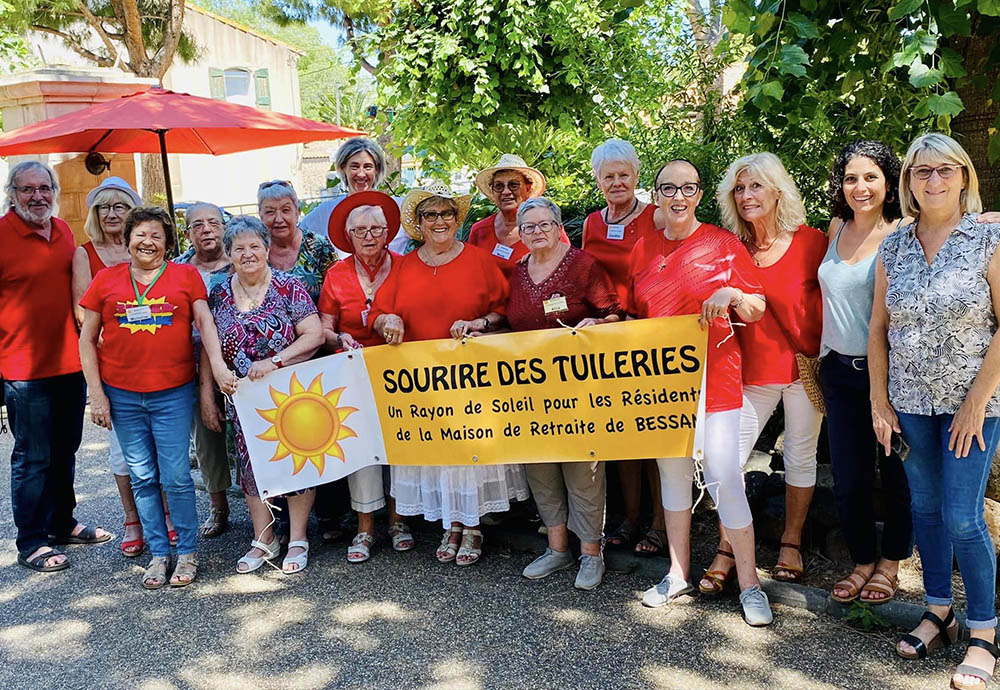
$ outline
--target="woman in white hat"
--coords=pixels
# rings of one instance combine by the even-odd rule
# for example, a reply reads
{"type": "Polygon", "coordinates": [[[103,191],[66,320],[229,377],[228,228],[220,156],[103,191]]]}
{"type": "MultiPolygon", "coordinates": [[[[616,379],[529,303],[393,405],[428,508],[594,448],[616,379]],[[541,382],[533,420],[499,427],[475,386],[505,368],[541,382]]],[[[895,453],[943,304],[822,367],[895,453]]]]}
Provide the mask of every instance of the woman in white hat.
{"type": "MultiPolygon", "coordinates": [[[[389,344],[482,334],[494,331],[503,323],[508,294],[507,281],[488,253],[455,239],[457,231],[468,211],[471,195],[456,196],[444,184],[435,183],[426,188],[412,190],[402,201],[401,222],[408,235],[423,245],[400,259],[398,272],[390,274],[376,295],[370,316],[375,331],[389,344]]],[[[441,520],[446,530],[436,556],[440,562],[467,566],[476,563],[481,556],[482,534],[478,528],[482,514],[509,510],[511,499],[526,500],[529,494],[523,468],[519,465],[488,465],[484,466],[393,466],[391,491],[399,515],[422,515],[429,521],[441,520]]]]}
{"type": "MultiPolygon", "coordinates": [[[[89,210],[83,227],[90,240],[76,249],[72,266],[72,285],[75,314],[78,326],[82,325],[84,309],[78,303],[99,270],[131,261],[124,237],[125,220],[132,208],[141,204],[141,198],[124,178],[113,176],[103,180],[86,195],[86,202],[89,210]]],[[[109,459],[122,504],[124,516],[124,534],[120,549],[127,558],[140,555],[144,548],[143,533],[132,490],[129,471],[115,432],[108,432],[109,448],[109,459]]],[[[177,536],[168,514],[166,519],[170,538],[176,542],[177,536]]]]}
{"type": "MultiPolygon", "coordinates": [[[[525,200],[541,196],[546,189],[546,179],[540,171],[527,165],[521,157],[513,154],[503,154],[495,165],[479,172],[475,179],[476,188],[496,205],[498,211],[471,226],[467,242],[490,253],[505,276],[509,276],[515,264],[529,252],[521,239],[518,231],[517,213],[520,206],[525,200]]],[[[568,245],[570,241],[563,230],[560,241],[568,245]]]]}

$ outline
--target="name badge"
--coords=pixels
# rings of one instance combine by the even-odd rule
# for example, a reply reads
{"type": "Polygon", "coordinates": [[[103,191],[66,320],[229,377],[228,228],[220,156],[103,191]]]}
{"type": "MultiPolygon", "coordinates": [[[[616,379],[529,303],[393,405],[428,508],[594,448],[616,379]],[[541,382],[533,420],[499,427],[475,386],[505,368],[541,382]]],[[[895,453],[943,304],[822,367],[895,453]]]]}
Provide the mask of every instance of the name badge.
{"type": "Polygon", "coordinates": [[[545,314],[555,313],[568,311],[568,307],[566,297],[561,295],[559,296],[555,296],[543,301],[543,308],[545,314]]]}
{"type": "Polygon", "coordinates": [[[612,240],[624,240],[625,225],[621,224],[611,224],[607,226],[607,239],[612,240]]]}
{"type": "Polygon", "coordinates": [[[369,307],[361,310],[361,317],[363,326],[367,327],[367,320],[371,309],[369,307]]]}
{"type": "Polygon", "coordinates": [[[492,255],[496,256],[504,260],[509,260],[513,253],[513,248],[499,243],[497,243],[492,251],[492,255]]]}
{"type": "Polygon", "coordinates": [[[152,319],[151,308],[145,305],[143,306],[126,307],[126,318],[129,323],[138,323],[152,319]]]}

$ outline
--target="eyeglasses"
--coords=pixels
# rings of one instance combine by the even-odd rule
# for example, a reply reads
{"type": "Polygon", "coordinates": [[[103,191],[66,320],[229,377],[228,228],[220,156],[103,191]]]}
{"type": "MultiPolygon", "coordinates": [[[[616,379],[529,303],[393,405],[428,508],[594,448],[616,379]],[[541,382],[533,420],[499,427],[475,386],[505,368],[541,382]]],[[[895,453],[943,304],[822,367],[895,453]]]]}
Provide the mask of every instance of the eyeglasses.
{"type": "Polygon", "coordinates": [[[660,195],[667,198],[674,198],[679,190],[683,197],[691,197],[697,194],[700,189],[700,184],[694,183],[687,183],[679,186],[673,184],[665,183],[655,187],[656,192],[660,195]]]}
{"type": "Polygon", "coordinates": [[[131,207],[123,203],[115,203],[113,204],[101,204],[97,205],[97,212],[102,215],[107,215],[110,211],[114,211],[118,215],[123,215],[129,211],[131,207]]]}
{"type": "Polygon", "coordinates": [[[53,193],[54,190],[52,186],[46,185],[40,186],[20,186],[16,188],[18,193],[30,196],[32,196],[37,192],[41,193],[43,196],[47,196],[53,193]]]}
{"type": "Polygon", "coordinates": [[[374,238],[379,238],[386,232],[387,228],[386,226],[376,226],[366,227],[362,226],[351,228],[349,231],[353,236],[359,239],[364,239],[369,233],[374,238]]]}
{"type": "Polygon", "coordinates": [[[503,192],[505,188],[515,193],[520,190],[522,186],[522,182],[518,180],[510,180],[505,183],[501,181],[496,181],[491,184],[491,188],[495,193],[499,194],[503,192]]]}
{"type": "Polygon", "coordinates": [[[530,235],[539,232],[547,233],[559,227],[559,223],[552,221],[543,221],[539,223],[533,223],[523,224],[518,227],[522,235],[530,235]]]}
{"type": "Polygon", "coordinates": [[[187,229],[197,231],[202,229],[207,226],[213,230],[219,230],[222,226],[222,222],[218,220],[213,219],[209,220],[199,220],[187,225],[187,229]]]}
{"type": "Polygon", "coordinates": [[[937,172],[939,177],[943,180],[949,179],[955,176],[965,165],[959,165],[947,164],[938,167],[924,166],[911,167],[909,171],[912,176],[920,180],[929,180],[933,173],[937,172]]]}
{"type": "Polygon", "coordinates": [[[455,211],[451,210],[445,210],[443,211],[429,211],[421,212],[420,215],[421,220],[427,220],[435,223],[440,217],[441,220],[448,221],[454,220],[457,216],[455,211]]]}
{"type": "Polygon", "coordinates": [[[292,186],[291,181],[285,180],[274,180],[267,182],[261,183],[259,186],[259,191],[267,189],[273,186],[281,186],[291,188],[292,186]]]}

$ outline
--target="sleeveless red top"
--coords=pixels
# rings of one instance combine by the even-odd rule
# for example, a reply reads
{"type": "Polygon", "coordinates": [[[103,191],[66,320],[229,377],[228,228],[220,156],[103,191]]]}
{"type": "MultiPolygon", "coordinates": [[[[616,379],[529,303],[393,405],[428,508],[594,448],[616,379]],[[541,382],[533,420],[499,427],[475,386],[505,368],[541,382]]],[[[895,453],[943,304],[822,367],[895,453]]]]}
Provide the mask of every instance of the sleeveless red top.
{"type": "Polygon", "coordinates": [[[80,246],[84,248],[87,254],[92,278],[101,270],[107,267],[107,266],[100,257],[92,241],[89,241],[80,246]]]}

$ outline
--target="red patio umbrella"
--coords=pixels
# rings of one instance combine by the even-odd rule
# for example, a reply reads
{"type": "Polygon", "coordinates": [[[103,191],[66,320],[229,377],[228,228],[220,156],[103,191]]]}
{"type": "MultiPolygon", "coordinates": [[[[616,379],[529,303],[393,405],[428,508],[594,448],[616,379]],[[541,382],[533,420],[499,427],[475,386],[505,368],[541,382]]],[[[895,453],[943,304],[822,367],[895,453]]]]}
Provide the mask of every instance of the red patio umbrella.
{"type": "Polygon", "coordinates": [[[364,131],[347,128],[280,113],[152,87],[144,91],[121,97],[45,121],[0,134],[0,156],[45,153],[95,152],[120,153],[160,153],[163,168],[170,211],[173,216],[173,202],[166,152],[220,155],[275,146],[364,135],[364,131]]]}

